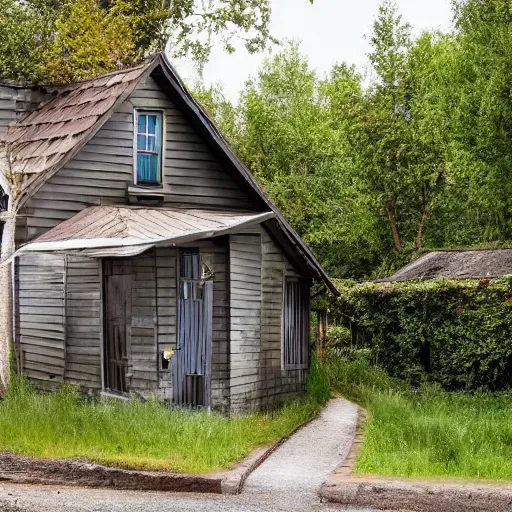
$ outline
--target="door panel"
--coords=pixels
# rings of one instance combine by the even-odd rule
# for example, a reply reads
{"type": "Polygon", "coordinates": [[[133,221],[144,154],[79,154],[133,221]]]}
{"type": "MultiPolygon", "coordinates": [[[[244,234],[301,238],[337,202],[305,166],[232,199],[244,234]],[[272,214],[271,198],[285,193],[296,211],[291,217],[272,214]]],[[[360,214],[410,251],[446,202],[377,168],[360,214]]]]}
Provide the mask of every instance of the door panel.
{"type": "Polygon", "coordinates": [[[182,274],[186,275],[180,279],[180,286],[178,302],[178,330],[176,354],[173,360],[173,389],[174,403],[182,405],[210,407],[211,387],[211,356],[213,313],[213,280],[200,280],[199,254],[185,253],[182,257],[182,274]]]}
{"type": "Polygon", "coordinates": [[[105,275],[105,302],[106,306],[105,317],[105,384],[107,389],[115,392],[124,393],[128,391],[127,382],[127,369],[129,362],[129,339],[131,319],[131,291],[132,277],[128,275],[105,275]]]}

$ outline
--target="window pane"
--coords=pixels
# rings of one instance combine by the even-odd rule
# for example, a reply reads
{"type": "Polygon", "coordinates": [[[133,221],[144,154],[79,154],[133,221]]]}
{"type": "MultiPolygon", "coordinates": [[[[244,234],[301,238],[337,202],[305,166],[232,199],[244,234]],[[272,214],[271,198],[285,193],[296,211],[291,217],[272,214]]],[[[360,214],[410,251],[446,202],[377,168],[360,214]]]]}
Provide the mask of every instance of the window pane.
{"type": "Polygon", "coordinates": [[[146,136],[144,135],[139,135],[141,134],[137,135],[137,149],[139,150],[143,150],[143,151],[147,150],[146,141],[146,136]]]}
{"type": "Polygon", "coordinates": [[[158,152],[156,144],[156,137],[148,134],[147,141],[148,144],[146,149],[149,151],[156,152],[158,152]]]}
{"type": "Polygon", "coordinates": [[[149,115],[147,116],[148,120],[148,133],[151,134],[155,134],[156,132],[157,116],[155,115],[149,115]]]}
{"type": "Polygon", "coordinates": [[[137,158],[137,175],[138,181],[145,182],[151,182],[155,183],[159,182],[158,163],[158,155],[150,154],[144,154],[138,153],[137,158]]]}
{"type": "Polygon", "coordinates": [[[182,273],[181,277],[185,279],[191,279],[195,280],[199,279],[199,268],[200,262],[199,253],[190,253],[183,253],[182,260],[182,273]]]}
{"type": "Polygon", "coordinates": [[[147,116],[143,114],[138,114],[138,132],[141,133],[146,133],[146,125],[147,119],[146,121],[147,116]]]}

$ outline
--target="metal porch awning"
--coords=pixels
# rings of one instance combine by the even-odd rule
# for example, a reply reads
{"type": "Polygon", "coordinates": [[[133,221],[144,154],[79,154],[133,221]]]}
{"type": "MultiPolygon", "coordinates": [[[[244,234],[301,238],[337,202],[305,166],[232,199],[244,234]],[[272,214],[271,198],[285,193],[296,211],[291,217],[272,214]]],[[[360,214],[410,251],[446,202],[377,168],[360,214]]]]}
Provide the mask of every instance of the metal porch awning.
{"type": "Polygon", "coordinates": [[[257,225],[275,216],[274,212],[250,213],[227,211],[172,208],[168,207],[157,208],[133,206],[96,206],[87,208],[71,218],[58,225],[34,241],[20,248],[15,255],[30,252],[53,252],[66,251],[97,258],[106,257],[123,257],[136,256],[155,246],[172,246],[232,233],[241,229],[257,225]]]}

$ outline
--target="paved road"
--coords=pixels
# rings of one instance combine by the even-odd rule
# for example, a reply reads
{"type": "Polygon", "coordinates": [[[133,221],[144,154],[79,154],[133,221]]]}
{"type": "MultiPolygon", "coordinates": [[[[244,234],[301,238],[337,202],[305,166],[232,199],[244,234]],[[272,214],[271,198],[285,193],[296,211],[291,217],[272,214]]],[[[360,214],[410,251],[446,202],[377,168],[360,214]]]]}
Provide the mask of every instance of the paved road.
{"type": "Polygon", "coordinates": [[[330,402],[319,418],[301,430],[282,446],[249,477],[241,495],[233,496],[158,493],[152,492],[135,492],[56,487],[26,486],[0,483],[0,512],[189,512],[268,512],[272,511],[293,512],[343,510],[340,506],[320,503],[316,492],[331,471],[342,461],[350,447],[354,434],[357,417],[357,407],[341,398],[330,402]]]}

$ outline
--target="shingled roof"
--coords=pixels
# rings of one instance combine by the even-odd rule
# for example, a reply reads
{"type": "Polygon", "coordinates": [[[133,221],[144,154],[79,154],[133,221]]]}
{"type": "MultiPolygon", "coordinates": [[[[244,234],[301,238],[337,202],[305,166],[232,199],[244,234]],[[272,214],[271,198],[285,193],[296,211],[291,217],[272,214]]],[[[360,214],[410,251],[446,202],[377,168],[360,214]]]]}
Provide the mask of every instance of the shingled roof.
{"type": "Polygon", "coordinates": [[[30,187],[37,179],[53,169],[58,169],[80,149],[102,125],[116,105],[127,97],[151,63],[147,63],[127,70],[114,72],[97,78],[68,85],[45,88],[51,96],[18,122],[9,128],[6,142],[10,163],[10,175],[21,175],[21,191],[30,187]]]}
{"type": "Polygon", "coordinates": [[[474,279],[497,278],[507,275],[512,275],[512,249],[498,249],[494,250],[469,250],[447,251],[437,251],[426,254],[403,268],[391,276],[377,282],[401,282],[411,280],[423,280],[441,277],[459,279],[474,279]]]}

